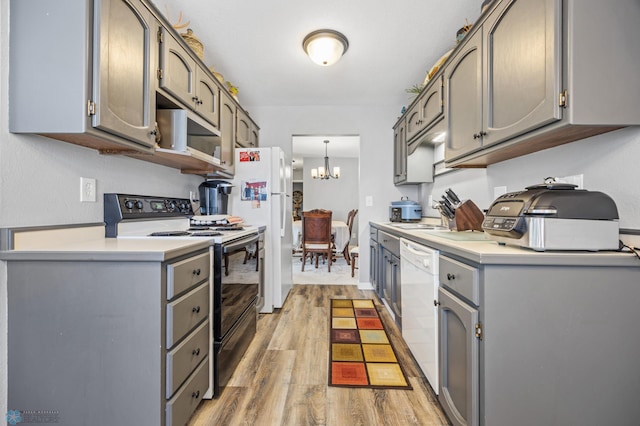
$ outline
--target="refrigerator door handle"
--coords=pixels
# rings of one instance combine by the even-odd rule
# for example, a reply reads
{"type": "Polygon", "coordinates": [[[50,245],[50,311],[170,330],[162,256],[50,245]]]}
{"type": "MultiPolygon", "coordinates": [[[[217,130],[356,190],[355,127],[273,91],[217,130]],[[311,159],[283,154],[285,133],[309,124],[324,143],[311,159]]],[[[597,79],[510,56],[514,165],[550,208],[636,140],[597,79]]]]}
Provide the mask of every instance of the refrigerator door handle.
{"type": "MultiPolygon", "coordinates": [[[[283,151],[280,151],[280,189],[282,194],[286,195],[287,188],[286,163],[284,153],[283,151]]],[[[281,239],[285,237],[286,211],[286,196],[282,196],[281,199],[281,222],[280,231],[281,239]]]]}

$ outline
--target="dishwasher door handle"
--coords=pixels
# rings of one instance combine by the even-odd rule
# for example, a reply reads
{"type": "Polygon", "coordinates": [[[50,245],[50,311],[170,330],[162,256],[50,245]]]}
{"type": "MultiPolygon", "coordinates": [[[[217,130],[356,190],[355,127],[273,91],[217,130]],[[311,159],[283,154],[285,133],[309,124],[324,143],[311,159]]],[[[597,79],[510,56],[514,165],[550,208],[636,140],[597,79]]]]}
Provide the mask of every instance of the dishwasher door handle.
{"type": "Polygon", "coordinates": [[[424,248],[421,247],[419,248],[412,244],[411,243],[402,241],[401,244],[403,244],[404,248],[408,250],[411,254],[418,256],[424,257],[425,256],[430,256],[437,252],[437,251],[423,246],[424,248]]]}

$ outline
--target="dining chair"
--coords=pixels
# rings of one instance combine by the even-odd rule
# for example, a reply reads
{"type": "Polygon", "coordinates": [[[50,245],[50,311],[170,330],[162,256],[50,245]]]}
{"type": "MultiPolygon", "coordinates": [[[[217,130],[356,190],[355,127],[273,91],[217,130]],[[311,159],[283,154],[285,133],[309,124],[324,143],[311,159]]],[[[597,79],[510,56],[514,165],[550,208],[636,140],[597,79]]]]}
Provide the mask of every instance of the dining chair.
{"type": "Polygon", "coordinates": [[[358,214],[358,209],[354,209],[348,212],[347,221],[346,221],[349,233],[349,239],[343,250],[343,255],[348,265],[352,262],[351,261],[349,246],[349,243],[351,239],[353,224],[355,220],[355,216],[358,214]]]}
{"type": "Polygon", "coordinates": [[[331,272],[332,256],[332,234],[331,230],[332,220],[332,212],[318,209],[302,213],[302,271],[304,272],[306,261],[308,255],[316,255],[316,262],[315,267],[318,267],[319,256],[322,255],[328,259],[328,272],[331,272]]]}

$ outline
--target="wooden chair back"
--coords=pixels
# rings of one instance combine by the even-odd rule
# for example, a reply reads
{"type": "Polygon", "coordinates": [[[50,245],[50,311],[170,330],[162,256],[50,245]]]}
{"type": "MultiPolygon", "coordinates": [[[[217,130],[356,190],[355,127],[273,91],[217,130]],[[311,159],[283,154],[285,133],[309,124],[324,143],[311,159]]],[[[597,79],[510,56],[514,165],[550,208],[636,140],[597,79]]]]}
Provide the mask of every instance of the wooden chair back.
{"type": "Polygon", "coordinates": [[[303,212],[302,227],[302,242],[303,246],[306,244],[327,244],[330,248],[331,242],[331,232],[332,212],[324,210],[317,210],[313,211],[303,212]]]}

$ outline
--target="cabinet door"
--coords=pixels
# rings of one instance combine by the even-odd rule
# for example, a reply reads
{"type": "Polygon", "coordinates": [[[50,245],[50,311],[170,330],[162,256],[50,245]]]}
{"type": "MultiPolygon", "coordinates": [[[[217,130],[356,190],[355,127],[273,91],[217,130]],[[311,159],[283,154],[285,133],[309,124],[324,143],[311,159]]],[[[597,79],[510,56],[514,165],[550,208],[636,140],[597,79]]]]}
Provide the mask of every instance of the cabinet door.
{"type": "Polygon", "coordinates": [[[259,145],[259,129],[256,125],[252,123],[251,127],[250,142],[250,146],[254,147],[258,147],[259,145]]]}
{"type": "Polygon", "coordinates": [[[219,88],[208,74],[199,67],[196,70],[196,109],[199,114],[217,128],[219,125],[219,88]]]}
{"type": "Polygon", "coordinates": [[[396,316],[396,323],[401,326],[402,311],[401,307],[401,303],[400,268],[400,258],[394,255],[390,256],[390,266],[392,279],[392,283],[393,299],[391,305],[394,312],[396,316]]]}
{"type": "Polygon", "coordinates": [[[230,98],[224,91],[220,91],[220,121],[221,143],[221,165],[228,171],[232,173],[234,172],[234,151],[236,110],[236,106],[230,98]]]}
{"type": "Polygon", "coordinates": [[[441,76],[425,89],[426,92],[423,95],[420,105],[422,128],[426,128],[436,121],[443,113],[444,106],[443,97],[443,77],[441,76]]]}
{"type": "Polygon", "coordinates": [[[562,111],[557,100],[561,89],[561,0],[512,0],[503,2],[483,24],[485,82],[483,94],[484,103],[483,120],[485,127],[482,144],[487,146],[527,132],[562,118],[562,111]]]}
{"type": "Polygon", "coordinates": [[[449,161],[481,148],[482,116],[482,31],[477,31],[466,41],[464,45],[453,58],[445,70],[445,94],[449,135],[446,143],[445,160],[449,161]]]}
{"type": "Polygon", "coordinates": [[[407,112],[406,117],[406,123],[405,127],[406,135],[405,137],[407,141],[410,141],[414,136],[418,134],[423,127],[422,124],[423,122],[421,112],[422,112],[421,105],[420,106],[421,101],[419,101],[407,112]]]}
{"type": "Polygon", "coordinates": [[[370,266],[369,271],[370,281],[374,290],[378,296],[382,297],[382,292],[379,286],[378,274],[379,260],[378,243],[374,239],[370,239],[370,260],[369,258],[370,266]]]}
{"type": "Polygon", "coordinates": [[[405,131],[405,121],[403,120],[394,129],[394,183],[401,183],[407,180],[407,147],[405,131]]]}
{"type": "Polygon", "coordinates": [[[246,115],[242,110],[238,109],[236,112],[236,138],[235,142],[243,147],[251,147],[251,123],[249,119],[246,115]]]}
{"type": "Polygon", "coordinates": [[[478,340],[475,334],[475,326],[478,321],[478,311],[441,287],[438,292],[440,305],[439,312],[439,319],[440,369],[439,373],[440,389],[438,399],[454,426],[479,426],[479,363],[478,340]]]}
{"type": "Polygon", "coordinates": [[[169,93],[179,100],[192,107],[195,106],[196,94],[195,75],[197,66],[195,61],[175,38],[172,33],[163,28],[161,31],[160,54],[160,72],[159,87],[169,93]]]}
{"type": "Polygon", "coordinates": [[[149,64],[155,62],[155,52],[152,48],[151,37],[155,27],[155,21],[147,9],[137,0],[117,0],[113,1],[99,0],[96,4],[95,12],[94,63],[94,97],[97,107],[92,118],[92,125],[97,128],[152,147],[156,143],[153,132],[155,125],[155,87],[152,83],[152,71],[149,64]]]}

